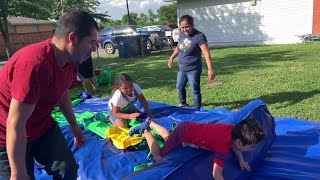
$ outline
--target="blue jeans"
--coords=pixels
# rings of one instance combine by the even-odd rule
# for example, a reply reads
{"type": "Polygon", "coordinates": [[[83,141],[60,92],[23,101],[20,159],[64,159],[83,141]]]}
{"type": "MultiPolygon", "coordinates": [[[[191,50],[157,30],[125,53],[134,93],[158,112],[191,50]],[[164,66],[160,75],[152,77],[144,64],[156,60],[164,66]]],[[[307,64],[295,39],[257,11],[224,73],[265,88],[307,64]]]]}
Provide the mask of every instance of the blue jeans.
{"type": "Polygon", "coordinates": [[[177,82],[176,87],[178,91],[180,103],[182,104],[186,104],[186,85],[188,81],[189,83],[192,91],[194,102],[194,108],[198,110],[200,109],[201,105],[201,99],[200,82],[201,70],[196,70],[185,72],[184,72],[180,70],[179,71],[177,75],[177,82]]]}

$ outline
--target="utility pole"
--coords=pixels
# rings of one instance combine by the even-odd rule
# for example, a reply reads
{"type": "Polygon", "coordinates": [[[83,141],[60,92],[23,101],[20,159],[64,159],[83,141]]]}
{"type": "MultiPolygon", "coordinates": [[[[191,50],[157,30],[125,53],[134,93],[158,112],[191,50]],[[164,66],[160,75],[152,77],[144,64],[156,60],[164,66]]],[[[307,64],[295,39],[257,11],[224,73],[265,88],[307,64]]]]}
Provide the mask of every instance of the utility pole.
{"type": "Polygon", "coordinates": [[[129,11],[128,0],[126,0],[127,10],[127,22],[129,26],[130,24],[130,15],[129,11]]]}
{"type": "Polygon", "coordinates": [[[64,13],[64,0],[61,0],[60,4],[61,2],[61,12],[63,16],[64,13]]]}

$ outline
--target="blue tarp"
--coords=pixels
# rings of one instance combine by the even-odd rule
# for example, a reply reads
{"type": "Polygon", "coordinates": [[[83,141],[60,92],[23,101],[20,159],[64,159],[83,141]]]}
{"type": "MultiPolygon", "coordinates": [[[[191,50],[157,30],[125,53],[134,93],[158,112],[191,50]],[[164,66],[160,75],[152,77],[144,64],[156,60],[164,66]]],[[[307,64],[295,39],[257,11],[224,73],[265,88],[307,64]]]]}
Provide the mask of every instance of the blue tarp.
{"type": "MultiPolygon", "coordinates": [[[[225,164],[224,175],[226,179],[263,179],[319,179],[320,175],[320,146],[319,142],[320,124],[292,118],[275,118],[276,125],[275,132],[278,135],[274,138],[273,128],[275,125],[273,119],[264,103],[260,100],[255,100],[236,112],[221,108],[210,110],[195,111],[188,108],[180,108],[164,104],[153,102],[149,102],[152,111],[156,117],[156,122],[170,129],[173,122],[188,121],[195,121],[201,123],[237,123],[247,116],[253,116],[261,122],[267,134],[266,140],[258,146],[255,152],[251,153],[245,153],[244,158],[249,162],[254,171],[250,173],[245,171],[241,171],[231,152],[225,164]],[[261,119],[268,119],[262,122],[261,119]],[[273,145],[269,148],[273,141],[273,145]]],[[[85,131],[86,145],[78,150],[73,144],[73,137],[68,126],[61,128],[64,135],[72,150],[79,165],[79,169],[78,174],[80,179],[159,179],[163,178],[168,179],[210,179],[213,153],[208,151],[187,147],[178,149],[158,162],[147,168],[138,172],[134,173],[133,167],[149,162],[147,159],[148,150],[138,151],[127,151],[119,150],[113,146],[110,140],[101,138],[89,131],[85,131]]],[[[74,107],[76,113],[81,113],[85,111],[94,112],[103,112],[107,111],[107,99],[92,98],[74,107]]],[[[41,165],[37,165],[35,172],[37,179],[50,179],[41,165]]],[[[138,103],[137,107],[142,107],[138,103]]]]}

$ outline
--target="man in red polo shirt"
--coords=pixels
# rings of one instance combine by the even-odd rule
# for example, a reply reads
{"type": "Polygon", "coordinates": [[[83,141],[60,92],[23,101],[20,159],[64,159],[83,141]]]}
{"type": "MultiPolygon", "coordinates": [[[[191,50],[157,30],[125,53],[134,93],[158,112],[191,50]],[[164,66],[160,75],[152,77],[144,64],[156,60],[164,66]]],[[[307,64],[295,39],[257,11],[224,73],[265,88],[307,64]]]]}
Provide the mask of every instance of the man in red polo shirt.
{"type": "Polygon", "coordinates": [[[0,177],[5,180],[8,179],[35,179],[34,172],[34,158],[38,162],[45,166],[47,173],[55,179],[77,179],[77,174],[78,166],[73,155],[64,138],[63,134],[51,115],[52,110],[58,105],[60,109],[70,124],[70,129],[74,136],[74,142],[77,147],[81,147],[85,142],[84,136],[76,121],[74,114],[68,89],[72,84],[78,70],[77,66],[90,57],[92,51],[96,50],[96,44],[98,26],[96,22],[88,13],[78,10],[74,10],[66,13],[59,19],[55,33],[52,38],[42,42],[30,45],[21,49],[14,54],[0,71],[0,177]]]}

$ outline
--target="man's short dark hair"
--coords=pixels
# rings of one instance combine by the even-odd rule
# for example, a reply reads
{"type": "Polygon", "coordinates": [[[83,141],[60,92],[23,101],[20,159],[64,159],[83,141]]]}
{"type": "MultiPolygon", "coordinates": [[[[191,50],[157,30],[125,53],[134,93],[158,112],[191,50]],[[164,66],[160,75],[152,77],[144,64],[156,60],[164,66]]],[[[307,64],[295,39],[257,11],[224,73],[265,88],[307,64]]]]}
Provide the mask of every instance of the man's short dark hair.
{"type": "Polygon", "coordinates": [[[248,119],[243,120],[235,126],[232,130],[232,139],[234,140],[239,139],[242,141],[243,145],[246,145],[257,144],[264,139],[265,135],[263,129],[261,125],[257,120],[252,118],[248,118],[248,119]]]}
{"type": "Polygon", "coordinates": [[[93,18],[93,17],[86,12],[81,10],[70,10],[62,15],[59,19],[57,23],[57,27],[55,31],[55,36],[62,38],[64,38],[68,36],[70,32],[74,32],[79,39],[81,40],[84,36],[89,36],[93,28],[97,29],[98,31],[98,26],[96,21],[93,18]]]}

